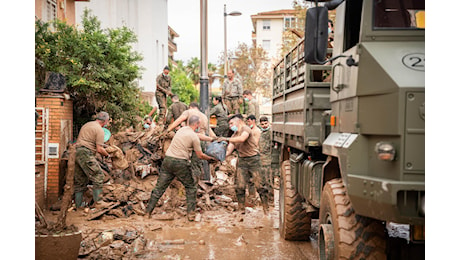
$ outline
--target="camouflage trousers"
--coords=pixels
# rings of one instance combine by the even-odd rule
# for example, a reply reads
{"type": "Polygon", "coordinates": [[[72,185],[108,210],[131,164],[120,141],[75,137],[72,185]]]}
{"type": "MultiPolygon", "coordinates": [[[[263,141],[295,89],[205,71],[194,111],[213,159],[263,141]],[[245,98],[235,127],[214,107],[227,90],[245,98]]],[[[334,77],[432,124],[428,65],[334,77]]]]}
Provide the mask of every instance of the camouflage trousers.
{"type": "MultiPolygon", "coordinates": [[[[195,152],[196,151],[192,151],[191,160],[191,169],[193,177],[196,183],[197,184],[204,172],[203,167],[203,162],[204,160],[199,159],[195,152]]],[[[200,142],[201,148],[204,154],[205,148],[205,143],[207,142],[201,141],[200,142]]]]}
{"type": "Polygon", "coordinates": [[[262,204],[268,204],[268,190],[262,178],[261,179],[260,168],[261,168],[260,155],[256,155],[249,157],[238,157],[238,163],[236,176],[235,183],[235,190],[238,201],[238,203],[244,205],[245,203],[245,191],[246,185],[250,185],[252,178],[252,183],[259,194],[262,204]]]}
{"type": "Polygon", "coordinates": [[[74,180],[75,188],[74,186],[75,192],[85,192],[90,181],[91,181],[95,189],[102,189],[104,177],[104,174],[98,162],[95,157],[94,152],[89,149],[85,147],[77,147],[76,150],[75,165],[74,180]]]}
{"type": "Polygon", "coordinates": [[[231,114],[240,114],[240,105],[238,101],[240,99],[237,97],[229,97],[224,99],[225,105],[226,105],[228,109],[228,113],[231,114]]]}
{"type": "Polygon", "coordinates": [[[229,128],[227,120],[217,121],[217,126],[214,131],[216,135],[217,136],[222,137],[226,137],[228,136],[229,128]]]}
{"type": "Polygon", "coordinates": [[[270,164],[266,164],[262,163],[260,171],[261,178],[267,189],[271,192],[273,188],[274,180],[274,178],[271,166],[270,164]]]}
{"type": "Polygon", "coordinates": [[[167,107],[167,96],[164,94],[157,91],[156,96],[155,94],[158,105],[158,123],[160,124],[164,124],[167,107]]]}
{"type": "Polygon", "coordinates": [[[191,173],[191,165],[189,161],[184,159],[180,159],[166,156],[162,164],[157,182],[154,188],[151,193],[151,197],[149,203],[155,206],[158,201],[164,193],[168,187],[175,177],[184,185],[186,194],[187,212],[191,212],[195,211],[196,205],[196,200],[197,188],[191,173]]]}

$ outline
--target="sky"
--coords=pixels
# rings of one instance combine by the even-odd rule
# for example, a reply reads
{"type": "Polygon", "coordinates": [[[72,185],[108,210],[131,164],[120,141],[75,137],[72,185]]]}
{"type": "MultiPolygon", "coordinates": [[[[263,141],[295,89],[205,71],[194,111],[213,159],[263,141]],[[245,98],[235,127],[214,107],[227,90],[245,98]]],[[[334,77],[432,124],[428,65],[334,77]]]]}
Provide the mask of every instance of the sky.
{"type": "MultiPolygon", "coordinates": [[[[227,16],[227,50],[234,50],[241,43],[252,44],[251,34],[253,30],[252,22],[250,16],[262,12],[285,9],[293,9],[292,0],[208,0],[208,62],[215,64],[219,63],[219,56],[223,55],[224,47],[224,3],[228,14],[233,11],[238,11],[243,14],[240,16],[227,16]]],[[[193,57],[200,58],[200,6],[201,0],[168,0],[168,25],[180,35],[175,40],[178,50],[174,55],[175,60],[183,60],[185,64],[193,57]]]]}

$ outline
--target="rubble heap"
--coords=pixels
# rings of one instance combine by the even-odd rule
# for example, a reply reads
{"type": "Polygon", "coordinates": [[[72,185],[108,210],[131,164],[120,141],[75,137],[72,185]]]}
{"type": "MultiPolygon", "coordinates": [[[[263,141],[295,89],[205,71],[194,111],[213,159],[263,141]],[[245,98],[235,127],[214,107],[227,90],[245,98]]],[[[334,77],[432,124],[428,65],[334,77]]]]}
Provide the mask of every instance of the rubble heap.
{"type": "MultiPolygon", "coordinates": [[[[111,156],[107,158],[98,157],[98,160],[105,175],[103,187],[103,204],[94,208],[86,208],[78,214],[84,214],[86,221],[101,220],[110,220],[120,218],[128,218],[134,215],[145,216],[144,211],[156,182],[164,155],[174,135],[174,132],[164,133],[157,127],[148,132],[137,132],[127,131],[118,133],[112,136],[106,149],[111,156]]],[[[162,245],[146,240],[142,235],[147,231],[142,228],[136,229],[122,227],[118,229],[101,231],[91,230],[84,231],[79,254],[79,258],[88,259],[98,259],[103,258],[116,259],[143,256],[157,252],[162,245]]],[[[237,207],[236,197],[234,189],[234,178],[236,170],[236,157],[232,155],[222,162],[213,162],[210,166],[211,181],[200,180],[198,184],[197,201],[197,211],[202,213],[206,211],[225,209],[231,212],[236,211],[237,207]]],[[[185,190],[182,184],[175,179],[168,188],[158,202],[151,218],[158,220],[172,220],[186,217],[186,205],[185,190]]],[[[90,184],[83,198],[83,205],[92,205],[92,188],[90,184]]],[[[171,244],[178,241],[170,241],[171,244]]],[[[76,209],[72,207],[69,211],[76,209]]]]}
{"type": "MultiPolygon", "coordinates": [[[[92,209],[89,215],[88,221],[102,217],[109,219],[123,217],[128,217],[133,214],[144,215],[144,211],[157,180],[162,161],[174,135],[174,132],[162,132],[162,128],[157,127],[145,132],[124,131],[113,135],[109,141],[106,149],[111,156],[107,158],[98,157],[98,160],[105,174],[103,189],[103,199],[105,203],[103,208],[92,209]]],[[[197,211],[212,210],[223,207],[233,212],[237,207],[233,202],[236,198],[233,185],[234,181],[236,160],[235,156],[230,156],[226,161],[210,163],[210,169],[211,181],[200,180],[198,184],[197,201],[197,211]]],[[[185,216],[186,212],[185,189],[176,178],[158,202],[154,212],[176,212],[178,217],[185,216]]],[[[87,206],[92,204],[91,186],[84,196],[84,202],[87,206]]]]}

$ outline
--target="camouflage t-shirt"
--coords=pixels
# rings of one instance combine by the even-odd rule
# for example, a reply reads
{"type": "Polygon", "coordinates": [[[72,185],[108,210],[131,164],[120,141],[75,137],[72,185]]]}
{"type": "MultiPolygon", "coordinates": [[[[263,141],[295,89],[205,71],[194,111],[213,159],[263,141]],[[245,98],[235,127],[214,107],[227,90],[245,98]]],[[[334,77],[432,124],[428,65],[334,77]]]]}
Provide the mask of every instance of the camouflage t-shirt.
{"type": "Polygon", "coordinates": [[[271,161],[271,130],[266,130],[268,131],[263,131],[261,132],[261,136],[259,140],[259,148],[261,156],[260,158],[261,158],[262,165],[270,165],[271,161]]]}
{"type": "Polygon", "coordinates": [[[243,89],[241,81],[237,78],[234,78],[231,82],[228,78],[224,81],[222,89],[222,98],[237,97],[241,97],[243,92],[243,89]]]}
{"type": "MultiPolygon", "coordinates": [[[[158,75],[156,79],[157,85],[161,87],[166,90],[171,91],[171,78],[169,75],[165,76],[164,77],[163,73],[162,73],[158,75]]],[[[161,90],[162,89],[157,88],[157,89],[156,93],[160,93],[167,94],[161,90]]]]}

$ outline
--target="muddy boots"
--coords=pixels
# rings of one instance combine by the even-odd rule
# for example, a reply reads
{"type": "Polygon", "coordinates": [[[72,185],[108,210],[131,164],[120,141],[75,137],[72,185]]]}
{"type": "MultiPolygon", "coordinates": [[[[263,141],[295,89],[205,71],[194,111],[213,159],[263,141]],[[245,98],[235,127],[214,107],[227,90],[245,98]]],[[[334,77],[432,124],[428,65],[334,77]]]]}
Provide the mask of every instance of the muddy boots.
{"type": "Polygon", "coordinates": [[[268,192],[260,192],[259,194],[261,199],[264,215],[268,215],[269,213],[268,196],[268,192]]]}
{"type": "Polygon", "coordinates": [[[245,214],[245,197],[243,196],[237,196],[238,204],[238,212],[242,213],[240,214],[245,214]]]}
{"type": "Polygon", "coordinates": [[[98,202],[100,199],[102,193],[102,189],[93,189],[93,197],[94,203],[98,202]]]}
{"type": "Polygon", "coordinates": [[[196,213],[193,211],[191,212],[187,212],[187,217],[188,221],[192,222],[193,221],[194,221],[196,217],[196,213]]]}
{"type": "Polygon", "coordinates": [[[99,208],[105,208],[110,206],[110,203],[107,203],[102,200],[102,189],[93,189],[93,197],[94,203],[93,205],[99,208]]]}
{"type": "Polygon", "coordinates": [[[81,207],[82,206],[83,198],[83,192],[75,192],[75,204],[77,209],[81,207]]]}
{"type": "Polygon", "coordinates": [[[252,181],[252,177],[251,180],[248,184],[248,191],[249,195],[247,199],[247,206],[251,207],[255,207],[257,203],[257,199],[256,190],[254,183],[252,181]]]}
{"type": "Polygon", "coordinates": [[[264,203],[262,203],[264,215],[268,215],[269,213],[269,208],[268,201],[264,203]]]}
{"type": "Polygon", "coordinates": [[[149,218],[151,218],[151,214],[153,211],[153,210],[155,207],[158,200],[154,198],[153,197],[152,195],[151,198],[150,198],[147,206],[145,210],[145,212],[149,218]]]}

